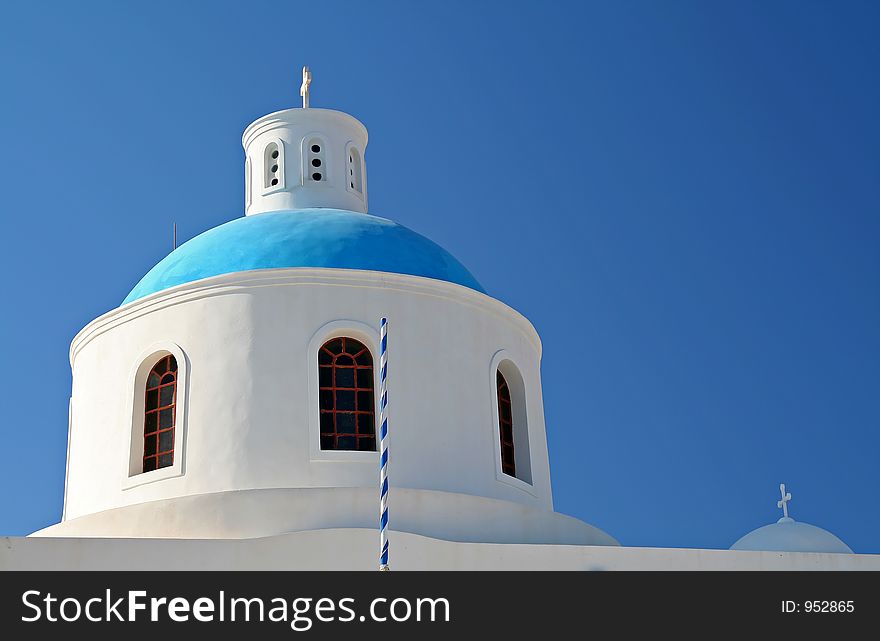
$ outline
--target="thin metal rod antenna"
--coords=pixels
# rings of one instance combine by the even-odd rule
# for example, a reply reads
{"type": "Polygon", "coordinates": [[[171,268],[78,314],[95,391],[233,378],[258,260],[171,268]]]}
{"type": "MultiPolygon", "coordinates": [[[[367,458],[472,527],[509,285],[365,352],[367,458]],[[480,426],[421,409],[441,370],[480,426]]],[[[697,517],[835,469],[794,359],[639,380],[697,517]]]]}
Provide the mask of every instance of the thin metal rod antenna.
{"type": "Polygon", "coordinates": [[[177,247],[177,227],[176,223],[177,222],[173,223],[173,249],[174,251],[177,247]]]}

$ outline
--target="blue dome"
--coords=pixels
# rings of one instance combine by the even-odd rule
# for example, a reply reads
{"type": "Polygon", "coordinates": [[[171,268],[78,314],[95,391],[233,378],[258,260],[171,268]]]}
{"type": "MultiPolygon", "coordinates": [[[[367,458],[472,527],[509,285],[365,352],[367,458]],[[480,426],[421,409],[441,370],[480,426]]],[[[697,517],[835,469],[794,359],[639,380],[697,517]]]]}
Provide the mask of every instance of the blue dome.
{"type": "Polygon", "coordinates": [[[745,535],[731,546],[731,550],[776,551],[803,552],[846,553],[853,552],[843,541],[833,534],[819,527],[805,523],[795,521],[790,518],[781,518],[779,522],[761,527],[745,535]]]}
{"type": "Polygon", "coordinates": [[[124,304],[172,287],[212,276],[249,270],[296,267],[331,268],[381,271],[418,276],[451,282],[485,293],[484,289],[461,263],[432,241],[392,221],[371,215],[333,209],[307,209],[303,210],[266,213],[239,218],[202,233],[174,250],[147,273],[124,300],[124,304]]]}

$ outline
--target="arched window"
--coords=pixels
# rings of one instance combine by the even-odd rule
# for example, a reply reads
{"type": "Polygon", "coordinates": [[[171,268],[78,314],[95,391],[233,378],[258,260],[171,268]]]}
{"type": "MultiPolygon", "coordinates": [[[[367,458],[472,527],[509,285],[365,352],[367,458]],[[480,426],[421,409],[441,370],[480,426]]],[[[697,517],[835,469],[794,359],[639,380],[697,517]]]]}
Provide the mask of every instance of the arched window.
{"type": "Polygon", "coordinates": [[[362,165],[358,149],[351,145],[348,149],[348,155],[347,159],[348,173],[347,179],[348,183],[348,189],[362,196],[363,190],[362,165]]]}
{"type": "Polygon", "coordinates": [[[501,451],[502,471],[506,474],[516,477],[513,419],[513,415],[510,389],[503,375],[499,369],[496,373],[496,382],[498,402],[499,428],[501,451]]]}
{"type": "Polygon", "coordinates": [[[494,375],[491,380],[494,385],[495,400],[494,404],[497,408],[496,439],[497,446],[496,455],[496,478],[503,482],[509,482],[517,486],[517,480],[531,485],[532,481],[527,397],[525,383],[517,365],[501,350],[493,360],[494,375]]]}
{"type": "Polygon", "coordinates": [[[324,140],[319,137],[313,137],[303,141],[303,172],[304,184],[324,182],[328,180],[326,161],[326,144],[324,140]]]}
{"type": "Polygon", "coordinates": [[[319,377],[320,445],[322,450],[347,450],[376,451],[373,384],[374,379],[372,354],[365,345],[351,337],[339,337],[326,342],[318,352],[319,377]]]}
{"type": "Polygon", "coordinates": [[[152,369],[147,378],[145,396],[143,473],[173,465],[174,449],[174,434],[176,419],[178,365],[174,356],[170,354],[161,358],[152,369]]]}
{"type": "Polygon", "coordinates": [[[264,192],[285,189],[284,151],[283,142],[279,139],[273,141],[266,145],[263,156],[263,184],[264,192]]]}
{"type": "Polygon", "coordinates": [[[252,179],[252,166],[250,157],[246,157],[245,172],[246,177],[245,182],[245,208],[246,212],[250,208],[252,201],[252,187],[251,183],[252,179]]]}

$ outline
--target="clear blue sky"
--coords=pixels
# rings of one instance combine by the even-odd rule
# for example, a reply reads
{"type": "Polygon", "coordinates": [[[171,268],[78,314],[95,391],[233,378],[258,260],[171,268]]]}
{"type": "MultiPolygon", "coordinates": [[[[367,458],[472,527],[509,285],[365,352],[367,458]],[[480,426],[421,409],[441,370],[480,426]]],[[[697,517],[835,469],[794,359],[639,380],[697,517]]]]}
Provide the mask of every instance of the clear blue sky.
{"type": "Polygon", "coordinates": [[[544,339],[543,384],[556,509],[595,524],[629,545],[727,547],[745,532],[777,519],[778,483],[789,484],[793,517],[831,529],[859,552],[880,552],[880,165],[880,16],[873,2],[349,2],[5,2],[0,10],[0,85],[3,311],[4,351],[0,534],[24,534],[57,521],[61,514],[70,376],[67,346],[88,321],[118,305],[143,274],[169,251],[171,222],[177,220],[182,240],[243,214],[243,127],[265,113],[297,104],[300,65],[314,71],[313,105],[350,111],[369,127],[370,210],[431,237],[463,261],[489,292],[528,316],[544,339]]]}

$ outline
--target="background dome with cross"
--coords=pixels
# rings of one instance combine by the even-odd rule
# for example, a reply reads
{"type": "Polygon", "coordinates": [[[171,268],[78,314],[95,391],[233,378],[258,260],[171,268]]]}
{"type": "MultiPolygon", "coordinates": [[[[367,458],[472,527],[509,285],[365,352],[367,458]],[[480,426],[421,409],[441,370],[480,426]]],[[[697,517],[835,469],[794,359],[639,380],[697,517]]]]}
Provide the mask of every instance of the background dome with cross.
{"type": "Polygon", "coordinates": [[[776,505],[783,510],[783,516],[775,523],[763,526],[744,535],[731,546],[731,550],[832,553],[853,553],[849,546],[831,532],[810,524],[796,521],[789,516],[788,504],[792,498],[791,493],[787,492],[784,484],[780,484],[781,497],[776,505]]]}

